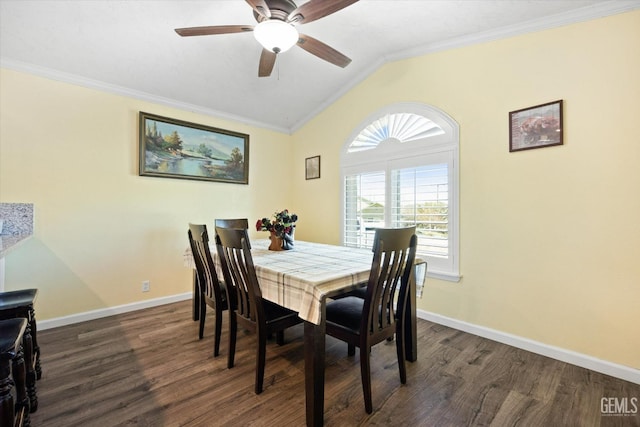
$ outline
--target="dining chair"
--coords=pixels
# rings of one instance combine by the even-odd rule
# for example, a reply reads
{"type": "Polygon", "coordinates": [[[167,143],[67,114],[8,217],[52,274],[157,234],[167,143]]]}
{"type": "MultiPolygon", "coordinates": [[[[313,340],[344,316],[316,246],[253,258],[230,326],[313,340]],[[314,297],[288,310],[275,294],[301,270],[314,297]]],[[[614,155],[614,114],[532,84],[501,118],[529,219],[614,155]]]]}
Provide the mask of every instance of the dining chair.
{"type": "Polygon", "coordinates": [[[22,318],[27,320],[27,333],[24,334],[23,342],[24,354],[24,360],[26,368],[26,385],[30,403],[30,411],[35,412],[38,407],[38,402],[36,388],[36,380],[42,378],[42,372],[40,358],[40,349],[37,339],[37,325],[34,307],[38,294],[38,288],[30,288],[11,291],[0,292],[0,320],[5,320],[17,318],[22,318]]]}
{"type": "MultiPolygon", "coordinates": [[[[199,308],[201,304],[201,300],[200,296],[202,292],[201,291],[198,281],[197,273],[194,273],[193,288],[193,321],[200,321],[200,312],[199,308]]],[[[248,219],[244,218],[240,219],[214,219],[215,226],[221,226],[227,228],[248,228],[248,219]]]]}
{"type": "Polygon", "coordinates": [[[233,307],[229,312],[230,324],[228,364],[228,368],[232,368],[234,364],[237,330],[238,323],[248,331],[256,333],[257,337],[255,393],[260,394],[263,390],[263,383],[265,367],[267,336],[276,332],[278,345],[282,345],[284,341],[284,329],[302,322],[296,312],[262,298],[262,294],[256,274],[251,253],[251,248],[247,230],[216,227],[216,235],[217,251],[222,267],[224,277],[233,307]]]}
{"type": "Polygon", "coordinates": [[[331,301],[326,303],[326,334],[348,343],[348,355],[355,355],[355,347],[360,348],[360,360],[362,383],[366,412],[371,414],[373,410],[371,388],[370,359],[371,347],[395,335],[398,364],[401,384],[406,384],[406,376],[403,321],[410,281],[416,254],[417,240],[415,233],[415,226],[392,229],[376,229],[374,238],[372,267],[367,284],[365,297],[349,296],[331,301]]]}
{"type": "Polygon", "coordinates": [[[248,218],[238,218],[236,219],[215,219],[214,222],[215,227],[230,228],[244,229],[248,229],[248,218]]]}
{"type": "Polygon", "coordinates": [[[188,232],[189,241],[196,266],[196,273],[198,284],[198,291],[200,294],[199,303],[199,339],[203,339],[206,314],[206,307],[209,306],[214,310],[215,316],[214,351],[214,357],[219,355],[220,342],[221,338],[222,318],[223,311],[229,309],[228,298],[224,283],[220,282],[217,275],[214,262],[210,252],[209,239],[206,225],[202,224],[190,224],[188,232]]]}

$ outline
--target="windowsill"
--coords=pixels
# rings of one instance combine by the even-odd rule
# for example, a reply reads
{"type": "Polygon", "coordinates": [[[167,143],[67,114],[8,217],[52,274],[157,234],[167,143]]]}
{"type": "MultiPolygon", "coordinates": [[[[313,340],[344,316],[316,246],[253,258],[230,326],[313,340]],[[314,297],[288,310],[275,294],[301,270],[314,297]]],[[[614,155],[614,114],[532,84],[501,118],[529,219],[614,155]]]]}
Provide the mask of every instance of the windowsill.
{"type": "Polygon", "coordinates": [[[427,273],[427,277],[442,280],[453,282],[458,282],[462,279],[462,275],[458,274],[438,271],[429,271],[428,269],[427,273]]]}

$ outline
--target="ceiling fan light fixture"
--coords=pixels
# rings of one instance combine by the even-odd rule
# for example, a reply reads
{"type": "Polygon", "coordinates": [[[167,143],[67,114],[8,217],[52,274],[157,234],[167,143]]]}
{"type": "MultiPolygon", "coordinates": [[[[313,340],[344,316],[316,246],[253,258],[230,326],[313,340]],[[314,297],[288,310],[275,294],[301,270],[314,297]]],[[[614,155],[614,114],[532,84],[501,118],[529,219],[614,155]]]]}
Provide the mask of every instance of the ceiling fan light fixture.
{"type": "Polygon", "coordinates": [[[292,25],[280,20],[275,19],[271,19],[260,22],[254,29],[254,35],[257,41],[266,49],[276,53],[285,52],[298,42],[299,38],[298,32],[292,25]]]}

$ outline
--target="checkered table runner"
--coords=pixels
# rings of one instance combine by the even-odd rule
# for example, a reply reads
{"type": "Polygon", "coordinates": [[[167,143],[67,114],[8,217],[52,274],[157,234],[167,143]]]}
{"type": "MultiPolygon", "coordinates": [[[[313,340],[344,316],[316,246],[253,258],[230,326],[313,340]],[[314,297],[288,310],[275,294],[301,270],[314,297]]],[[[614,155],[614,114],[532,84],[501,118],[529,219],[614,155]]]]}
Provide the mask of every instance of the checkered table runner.
{"type": "MultiPolygon", "coordinates": [[[[373,254],[371,250],[353,248],[300,241],[295,241],[294,249],[286,251],[271,251],[267,249],[270,243],[268,239],[251,241],[252,255],[262,293],[264,298],[298,312],[302,319],[316,324],[320,323],[323,300],[328,296],[353,287],[368,280],[373,254]]],[[[185,265],[191,268],[195,268],[190,248],[184,254],[185,265]]],[[[215,248],[211,249],[215,259],[215,248]]],[[[223,276],[218,271],[219,277],[223,276]]]]}

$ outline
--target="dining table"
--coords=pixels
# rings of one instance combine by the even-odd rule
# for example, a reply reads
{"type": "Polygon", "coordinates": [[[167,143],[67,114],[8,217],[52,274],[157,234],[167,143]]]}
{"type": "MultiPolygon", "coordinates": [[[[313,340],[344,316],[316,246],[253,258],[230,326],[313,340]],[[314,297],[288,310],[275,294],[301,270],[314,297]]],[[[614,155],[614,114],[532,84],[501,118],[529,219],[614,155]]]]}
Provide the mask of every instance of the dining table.
{"type": "MultiPolygon", "coordinates": [[[[259,239],[250,241],[253,261],[263,298],[295,311],[304,322],[305,397],[306,401],[306,426],[323,426],[324,409],[326,304],[327,300],[359,287],[367,282],[372,264],[373,254],[372,250],[296,240],[291,250],[275,251],[269,249],[270,239],[259,239]]],[[[416,312],[416,295],[415,274],[411,274],[408,308],[405,313],[405,357],[407,361],[415,361],[417,357],[416,312]]],[[[184,262],[187,267],[195,268],[190,248],[184,252],[184,262]]],[[[212,241],[211,251],[220,274],[220,267],[216,254],[216,249],[212,241]]],[[[196,297],[197,287],[194,287],[194,304],[197,304],[196,297]]],[[[194,318],[197,309],[194,305],[194,318]]],[[[416,264],[423,262],[417,259],[416,264]]]]}

